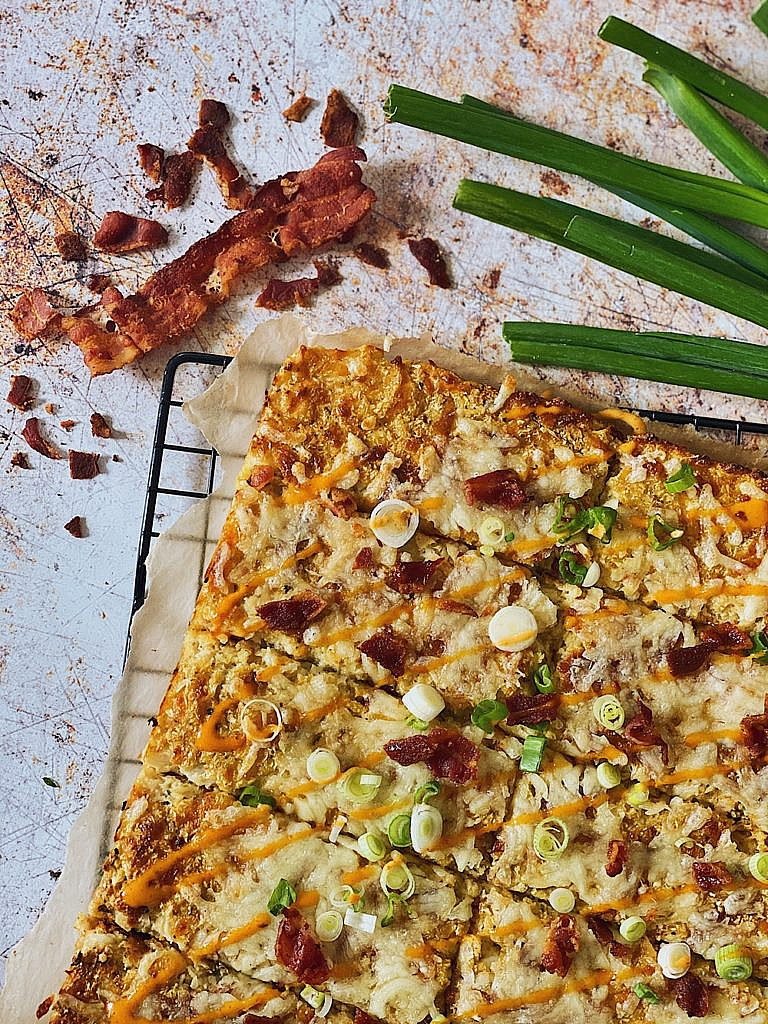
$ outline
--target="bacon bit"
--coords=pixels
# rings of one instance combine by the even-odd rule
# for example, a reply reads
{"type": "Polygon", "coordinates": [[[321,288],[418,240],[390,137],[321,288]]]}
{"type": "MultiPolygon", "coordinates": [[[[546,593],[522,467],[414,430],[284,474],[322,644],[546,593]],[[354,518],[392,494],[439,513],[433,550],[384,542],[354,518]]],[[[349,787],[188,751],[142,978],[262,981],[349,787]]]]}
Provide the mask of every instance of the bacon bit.
{"type": "Polygon", "coordinates": [[[65,419],[60,422],[60,427],[68,432],[72,430],[76,424],[76,421],[72,419],[65,419]]]}
{"type": "Polygon", "coordinates": [[[270,628],[296,636],[300,636],[310,623],[321,615],[328,606],[328,602],[310,591],[292,598],[269,602],[259,607],[258,612],[270,628]]]}
{"type": "Polygon", "coordinates": [[[531,695],[520,693],[507,699],[508,716],[506,720],[508,724],[536,724],[549,721],[557,716],[560,700],[560,694],[539,694],[531,695]]]}
{"type": "Polygon", "coordinates": [[[444,559],[439,558],[431,561],[422,561],[400,562],[386,575],[386,583],[392,589],[401,594],[412,594],[429,589],[432,578],[444,559]]]}
{"type": "Polygon", "coordinates": [[[525,503],[526,497],[517,473],[510,469],[490,472],[464,481],[464,491],[467,502],[470,506],[481,505],[490,505],[507,510],[514,510],[521,507],[525,503]]]}
{"type": "Polygon", "coordinates": [[[723,864],[716,862],[694,861],[692,867],[695,880],[697,885],[703,892],[714,893],[732,883],[733,879],[731,874],[723,864]]]}
{"type": "Polygon", "coordinates": [[[100,470],[98,453],[89,453],[70,450],[68,454],[70,478],[75,479],[91,479],[99,474],[100,470]]]}
{"type": "Polygon", "coordinates": [[[608,844],[608,860],[605,866],[605,872],[610,877],[614,877],[621,873],[626,865],[628,858],[628,847],[625,842],[616,840],[610,840],[608,844]]]}
{"type": "Polygon", "coordinates": [[[11,385],[6,400],[11,405],[21,411],[28,411],[31,407],[33,403],[34,382],[28,376],[21,374],[11,376],[11,385]]]}
{"type": "Polygon", "coordinates": [[[700,979],[689,971],[684,976],[669,983],[671,988],[674,993],[677,1004],[686,1012],[689,1017],[706,1017],[709,1012],[709,990],[700,979]]]}
{"type": "Polygon", "coordinates": [[[637,699],[638,713],[625,725],[623,733],[606,730],[605,735],[614,746],[626,753],[631,753],[638,749],[649,748],[656,746],[660,746],[664,765],[668,760],[668,745],[658,734],[653,727],[652,712],[641,700],[637,699]]]}
{"type": "Polygon", "coordinates": [[[314,264],[317,273],[315,278],[306,277],[287,281],[272,278],[255,302],[257,306],[276,311],[283,310],[297,306],[308,307],[313,297],[319,290],[339,283],[342,279],[335,264],[329,261],[315,260],[314,264]]]}
{"type": "Polygon", "coordinates": [[[441,610],[457,614],[461,614],[473,617],[477,617],[477,611],[470,605],[448,598],[441,598],[437,600],[437,607],[441,610]]]}
{"type": "Polygon", "coordinates": [[[357,570],[364,569],[368,570],[373,569],[375,564],[374,562],[372,549],[369,547],[363,547],[358,553],[352,565],[352,570],[357,570]]]}
{"type": "Polygon", "coordinates": [[[744,654],[750,652],[752,648],[752,642],[750,637],[747,633],[731,623],[709,625],[703,629],[701,636],[703,642],[714,644],[719,653],[736,654],[744,654]]]}
{"type": "Polygon", "coordinates": [[[334,516],[347,520],[351,519],[357,512],[357,506],[355,500],[352,495],[338,488],[332,488],[327,499],[322,499],[322,504],[330,510],[334,516]]]}
{"type": "Polygon", "coordinates": [[[362,242],[354,248],[353,253],[361,262],[379,269],[388,269],[390,265],[389,257],[386,251],[367,242],[362,242]]]}
{"type": "Polygon", "coordinates": [[[383,1024],[379,1019],[372,1016],[366,1012],[356,1007],[353,1024],[383,1024]]]}
{"type": "Polygon", "coordinates": [[[225,129],[231,119],[227,108],[222,102],[211,99],[203,99],[200,104],[198,121],[200,126],[210,125],[219,130],[225,129]]]}
{"type": "Polygon", "coordinates": [[[338,89],[333,89],[328,96],[321,123],[320,132],[326,146],[334,148],[350,147],[355,145],[358,126],[358,118],[354,111],[350,108],[343,94],[338,89]]]}
{"type": "Polygon", "coordinates": [[[90,417],[90,424],[93,436],[108,439],[112,437],[112,428],[104,416],[97,412],[93,412],[90,417]]]}
{"type": "Polygon", "coordinates": [[[151,201],[162,201],[168,211],[177,208],[185,202],[190,193],[194,174],[198,166],[198,158],[188,150],[178,154],[172,154],[166,158],[163,166],[161,186],[146,193],[146,197],[151,201]]]}
{"type": "Polygon", "coordinates": [[[83,537],[84,521],[81,516],[75,516],[64,525],[64,529],[68,531],[72,536],[79,539],[83,537]]]}
{"type": "Polygon", "coordinates": [[[298,123],[303,121],[314,101],[303,93],[295,99],[291,105],[282,112],[284,118],[288,121],[298,123]]]}
{"type": "Polygon", "coordinates": [[[36,1011],[36,1017],[38,1020],[45,1016],[49,1011],[54,1000],[54,995],[51,995],[41,1002],[36,1011]]]}
{"type": "Polygon", "coordinates": [[[112,283],[108,274],[96,274],[89,277],[87,283],[87,287],[94,293],[100,294],[110,287],[112,283]]]}
{"type": "Polygon", "coordinates": [[[247,210],[254,200],[254,191],[245,180],[227,152],[224,142],[217,128],[212,123],[206,123],[197,129],[187,144],[190,151],[196,156],[204,160],[213,171],[222,194],[229,208],[239,210],[247,210]]]}
{"type": "Polygon", "coordinates": [[[12,468],[29,469],[31,468],[25,453],[17,450],[11,457],[10,464],[12,468]]]}
{"type": "Polygon", "coordinates": [[[418,262],[427,270],[430,284],[447,290],[452,287],[444,258],[436,242],[432,238],[415,239],[409,238],[407,242],[409,249],[418,262]]]}
{"type": "Polygon", "coordinates": [[[385,627],[358,646],[359,650],[386,669],[395,677],[401,676],[404,672],[408,649],[406,643],[394,634],[390,627],[385,627]]]}
{"type": "Polygon", "coordinates": [[[140,166],[148,178],[155,183],[159,183],[162,178],[163,167],[165,156],[164,149],[153,144],[138,144],[136,148],[138,153],[140,166]]]}
{"type": "Polygon", "coordinates": [[[159,222],[118,211],[111,211],[106,213],[93,239],[93,244],[102,251],[114,253],[122,253],[151,248],[165,243],[168,239],[167,231],[159,222]]]}
{"type": "Polygon", "coordinates": [[[753,766],[756,768],[768,763],[768,695],[764,699],[764,713],[757,715],[744,717],[739,725],[743,744],[747,747],[753,766]]]}
{"type": "Polygon", "coordinates": [[[436,777],[447,779],[457,784],[467,783],[476,777],[479,754],[479,748],[459,732],[439,727],[426,734],[411,735],[384,743],[384,750],[392,760],[401,765],[406,766],[421,762],[425,763],[436,777]]]}
{"type": "Polygon", "coordinates": [[[259,491],[263,490],[273,479],[275,475],[275,471],[274,467],[267,465],[257,465],[253,467],[248,480],[250,486],[259,491]]]}
{"type": "Polygon", "coordinates": [[[375,201],[375,192],[363,185],[359,162],[366,158],[360,149],[338,149],[325,154],[314,167],[270,181],[258,190],[252,208],[233,217],[212,234],[199,240],[186,253],[151,276],[138,292],[109,305],[108,314],[118,326],[118,332],[104,331],[96,322],[82,316],[65,317],[63,327],[73,342],[81,348],[92,374],[109,372],[190,331],[208,309],[225,301],[237,279],[285,258],[317,248],[343,236],[363,218],[375,201]]]}
{"type": "Polygon", "coordinates": [[[86,260],[88,255],[84,240],[79,234],[74,231],[71,230],[58,233],[54,236],[54,243],[61,257],[65,261],[74,261],[78,262],[86,260]]]}
{"type": "Polygon", "coordinates": [[[675,679],[695,674],[709,666],[712,655],[717,648],[713,641],[706,640],[700,644],[690,647],[680,647],[672,649],[667,655],[667,662],[671,674],[675,679]]]}
{"type": "Polygon", "coordinates": [[[19,298],[10,314],[10,318],[20,336],[27,340],[49,337],[57,331],[61,323],[61,315],[52,307],[46,294],[41,288],[34,288],[30,291],[24,291],[19,298]]]}
{"type": "Polygon", "coordinates": [[[278,962],[295,974],[300,982],[314,986],[322,984],[330,978],[330,969],[323,955],[321,947],[313,935],[309,924],[295,908],[287,908],[283,913],[278,930],[275,945],[275,956],[278,962]]]}
{"type": "Polygon", "coordinates": [[[605,945],[609,945],[614,942],[613,934],[608,924],[600,918],[593,916],[587,916],[585,920],[588,928],[595,936],[600,944],[605,945]]]}
{"type": "Polygon", "coordinates": [[[56,411],[57,407],[54,402],[47,402],[44,406],[45,412],[50,415],[54,415],[56,411]]]}
{"type": "Polygon", "coordinates": [[[427,636],[420,648],[419,655],[421,657],[433,658],[440,657],[444,654],[446,646],[445,642],[442,638],[431,636],[427,636]]]}
{"type": "Polygon", "coordinates": [[[23,429],[21,435],[30,447],[41,455],[50,459],[56,460],[63,457],[61,453],[45,438],[40,434],[40,423],[39,418],[32,417],[27,420],[23,429]]]}
{"type": "Polygon", "coordinates": [[[569,915],[560,915],[549,930],[542,953],[540,965],[543,970],[563,977],[567,975],[573,958],[579,948],[580,941],[575,919],[569,915]]]}

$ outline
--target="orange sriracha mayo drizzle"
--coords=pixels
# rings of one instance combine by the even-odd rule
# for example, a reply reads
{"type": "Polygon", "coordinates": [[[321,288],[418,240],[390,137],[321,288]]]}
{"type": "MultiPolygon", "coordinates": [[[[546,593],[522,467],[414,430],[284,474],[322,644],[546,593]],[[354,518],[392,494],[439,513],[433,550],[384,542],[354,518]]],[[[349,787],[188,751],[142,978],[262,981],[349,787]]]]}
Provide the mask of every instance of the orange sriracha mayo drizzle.
{"type": "Polygon", "coordinates": [[[368,864],[359,868],[346,872],[341,875],[341,880],[343,884],[354,885],[372,878],[376,876],[380,869],[372,864],[368,864]]]}
{"type": "Polygon", "coordinates": [[[476,1017],[485,1018],[495,1014],[528,1006],[550,1002],[565,994],[584,991],[614,982],[621,983],[638,974],[637,968],[628,968],[615,974],[609,970],[598,970],[559,985],[555,985],[532,991],[522,995],[481,1004],[459,1014],[453,1016],[452,1020],[463,1020],[476,1017]]]}
{"type": "Polygon", "coordinates": [[[363,821],[378,819],[396,811],[408,807],[412,801],[412,797],[408,797],[401,800],[385,805],[355,809],[347,812],[348,819],[363,821]]]}
{"type": "Polygon", "coordinates": [[[702,743],[726,741],[738,741],[742,738],[740,730],[723,728],[718,730],[708,730],[693,732],[686,735],[684,739],[685,744],[690,747],[695,747],[702,743]]]}
{"type": "Polygon", "coordinates": [[[284,792],[280,799],[283,800],[288,800],[301,795],[316,791],[328,785],[342,780],[355,771],[357,767],[372,767],[387,756],[383,751],[374,751],[361,760],[360,765],[349,768],[332,779],[327,782],[315,782],[312,780],[307,780],[284,792]]]}
{"type": "Polygon", "coordinates": [[[195,742],[197,749],[204,752],[233,752],[244,747],[246,743],[245,736],[241,733],[225,736],[221,735],[218,730],[227,712],[241,703],[241,696],[235,696],[224,700],[219,703],[205,721],[200,726],[195,742]]]}
{"type": "MultiPolygon", "coordinates": [[[[116,1000],[109,1010],[109,1024],[163,1024],[163,1021],[136,1015],[143,1001],[164,987],[185,971],[187,962],[181,954],[174,952],[168,956],[167,964],[160,968],[155,975],[141,984],[132,995],[116,1000]]],[[[279,990],[272,988],[265,988],[258,993],[245,999],[234,999],[222,1004],[213,1010],[178,1020],[175,1024],[211,1024],[215,1021],[235,1017],[249,1010],[266,1003],[271,999],[280,995],[279,990]]]]}
{"type": "Polygon", "coordinates": [[[329,489],[341,481],[345,476],[359,468],[360,464],[358,460],[349,460],[322,474],[318,474],[299,486],[287,488],[283,493],[282,498],[283,503],[288,506],[303,504],[318,496],[324,490],[329,489]]]}
{"type": "Polygon", "coordinates": [[[244,925],[223,932],[217,937],[200,947],[195,948],[189,951],[189,956],[194,959],[198,959],[206,957],[229,945],[241,942],[267,927],[275,920],[270,913],[260,913],[244,925]]]}
{"type": "Polygon", "coordinates": [[[746,527],[750,529],[759,529],[768,525],[768,500],[752,497],[720,508],[701,508],[690,504],[683,509],[683,516],[688,519],[712,519],[722,516],[726,516],[739,527],[746,527]]]}

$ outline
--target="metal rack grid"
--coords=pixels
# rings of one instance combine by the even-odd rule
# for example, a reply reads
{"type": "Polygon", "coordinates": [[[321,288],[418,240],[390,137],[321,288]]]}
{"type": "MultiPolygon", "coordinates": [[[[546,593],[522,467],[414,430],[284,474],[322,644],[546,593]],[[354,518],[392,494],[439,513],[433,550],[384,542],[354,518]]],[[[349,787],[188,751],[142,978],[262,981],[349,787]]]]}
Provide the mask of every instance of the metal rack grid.
{"type": "MultiPolygon", "coordinates": [[[[181,352],[170,359],[165,370],[161,390],[136,567],[132,615],[144,604],[146,589],[146,561],[153,541],[160,533],[154,528],[159,496],[168,496],[192,500],[206,497],[213,491],[218,453],[209,446],[197,446],[169,443],[167,439],[171,411],[182,407],[183,401],[173,397],[179,367],[190,364],[217,367],[221,373],[229,364],[232,357],[214,354],[181,352]],[[162,482],[164,459],[168,452],[181,452],[207,463],[205,490],[184,489],[164,486],[162,482]]],[[[768,435],[768,423],[734,421],[718,418],[677,413],[639,410],[640,415],[648,420],[681,426],[691,425],[698,431],[717,431],[732,435],[733,443],[741,445],[746,435],[768,435]]]]}

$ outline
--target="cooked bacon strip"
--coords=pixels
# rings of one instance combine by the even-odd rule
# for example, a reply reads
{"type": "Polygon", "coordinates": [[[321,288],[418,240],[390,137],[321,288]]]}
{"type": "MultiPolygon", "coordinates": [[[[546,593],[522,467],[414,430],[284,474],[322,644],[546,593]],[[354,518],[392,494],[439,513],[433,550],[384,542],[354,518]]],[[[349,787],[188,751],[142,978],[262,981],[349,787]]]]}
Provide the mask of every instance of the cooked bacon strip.
{"type": "Polygon", "coordinates": [[[274,467],[266,465],[255,465],[252,470],[248,482],[250,486],[259,491],[263,490],[272,480],[275,475],[274,467]]]}
{"type": "Polygon", "coordinates": [[[705,641],[697,645],[689,647],[681,647],[675,648],[668,652],[667,657],[668,666],[671,674],[674,678],[680,678],[697,673],[709,665],[712,655],[716,649],[714,642],[705,641]]]}
{"type": "Polygon", "coordinates": [[[274,278],[270,280],[255,302],[257,306],[275,311],[283,310],[297,306],[308,307],[313,297],[321,287],[327,287],[339,283],[342,279],[334,264],[326,261],[316,260],[314,264],[317,272],[314,278],[307,277],[286,281],[274,278]]]}
{"type": "Polygon", "coordinates": [[[447,779],[457,784],[467,783],[476,777],[479,754],[479,748],[459,732],[438,727],[425,734],[417,734],[390,741],[384,744],[384,751],[398,764],[406,766],[421,762],[425,763],[437,778],[447,779]]]}
{"type": "Polygon", "coordinates": [[[137,145],[140,166],[148,178],[155,183],[159,183],[162,179],[165,154],[163,149],[153,144],[145,143],[137,145]]]}
{"type": "Polygon", "coordinates": [[[412,594],[425,591],[430,588],[430,584],[434,585],[433,576],[443,561],[442,557],[429,561],[422,561],[400,562],[387,574],[386,581],[389,587],[401,594],[412,594]]]}
{"type": "Polygon", "coordinates": [[[94,412],[90,418],[91,431],[93,436],[108,439],[112,437],[112,428],[104,416],[98,412],[94,412]]]}
{"type": "Polygon", "coordinates": [[[204,123],[196,130],[187,145],[192,153],[206,162],[214,172],[220,189],[229,208],[239,210],[249,209],[254,199],[254,191],[247,183],[228,154],[218,128],[210,123],[204,123]]]}
{"type": "Polygon", "coordinates": [[[709,1013],[709,991],[706,985],[695,975],[689,972],[682,977],[669,983],[674,993],[677,1004],[686,1012],[689,1017],[706,1017],[709,1013]]]}
{"type": "Polygon", "coordinates": [[[408,246],[412,254],[416,259],[427,271],[430,284],[445,289],[451,289],[451,283],[444,258],[436,242],[430,238],[408,239],[408,246]]]}
{"type": "Polygon", "coordinates": [[[62,453],[57,450],[40,432],[40,420],[36,417],[32,417],[27,420],[21,433],[21,435],[30,447],[37,452],[45,457],[55,460],[62,458],[62,453]]]}
{"type": "Polygon", "coordinates": [[[694,861],[692,866],[695,880],[697,885],[702,892],[714,893],[731,884],[733,880],[731,873],[723,864],[718,862],[694,861]]]}
{"type": "Polygon", "coordinates": [[[740,729],[742,742],[747,748],[754,767],[757,768],[768,763],[768,694],[764,699],[764,713],[751,716],[745,716],[740,723],[740,729]]]}
{"type": "Polygon", "coordinates": [[[520,507],[525,503],[526,497],[518,476],[513,469],[493,471],[464,481],[464,491],[467,502],[472,506],[481,505],[489,505],[512,511],[520,507]]]}
{"type": "Polygon", "coordinates": [[[229,124],[230,116],[227,107],[221,101],[206,98],[201,101],[199,109],[198,122],[200,126],[210,125],[219,130],[223,130],[229,124]]]}
{"type": "Polygon", "coordinates": [[[74,231],[69,230],[58,233],[54,236],[54,243],[62,259],[68,262],[80,262],[86,260],[88,255],[85,243],[82,237],[74,231]]]}
{"type": "Polygon", "coordinates": [[[379,269],[387,269],[391,266],[388,254],[383,249],[366,242],[362,242],[355,247],[353,253],[361,262],[379,269]]]}
{"type": "Polygon", "coordinates": [[[614,877],[621,873],[626,865],[628,858],[628,848],[625,842],[617,840],[610,840],[608,846],[608,859],[605,868],[606,874],[610,877],[614,877]]]}
{"type": "Polygon", "coordinates": [[[366,546],[359,551],[352,565],[352,570],[367,569],[372,569],[374,565],[373,553],[371,548],[366,546]]]}
{"type": "Polygon", "coordinates": [[[711,643],[715,645],[717,651],[730,654],[746,654],[752,650],[752,642],[749,634],[730,623],[708,625],[703,629],[701,635],[703,643],[711,643]]]}
{"type": "Polygon", "coordinates": [[[562,977],[567,976],[572,960],[579,948],[580,940],[575,919],[569,915],[560,915],[551,927],[546,938],[541,957],[540,966],[544,970],[562,977]]]}
{"type": "Polygon", "coordinates": [[[31,408],[33,400],[34,384],[33,380],[24,374],[19,374],[11,376],[11,385],[6,398],[6,401],[20,411],[27,411],[31,408]]]}
{"type": "Polygon", "coordinates": [[[408,649],[406,643],[394,634],[390,627],[385,627],[358,646],[360,651],[383,667],[396,677],[402,676],[405,670],[408,649]]]}
{"type": "Polygon", "coordinates": [[[523,723],[531,725],[549,721],[557,716],[560,700],[560,694],[538,694],[532,695],[520,693],[507,699],[508,716],[506,720],[508,724],[516,724],[523,723]]]}
{"type": "Polygon", "coordinates": [[[477,611],[470,605],[448,598],[439,598],[437,601],[437,607],[442,610],[452,613],[466,615],[470,617],[477,617],[477,611]]]}
{"type": "Polygon", "coordinates": [[[353,1024],[383,1024],[379,1019],[372,1016],[366,1012],[356,1007],[353,1024]]]}
{"type": "Polygon", "coordinates": [[[310,592],[291,598],[269,602],[259,607],[258,612],[270,628],[296,636],[300,636],[310,623],[321,615],[329,604],[324,599],[310,592]]]}
{"type": "Polygon", "coordinates": [[[193,177],[199,162],[197,157],[188,150],[178,154],[172,154],[165,159],[161,176],[161,184],[158,188],[147,191],[146,196],[150,201],[159,201],[164,203],[166,209],[171,210],[179,207],[185,202],[189,195],[191,189],[193,177]]]}
{"type": "Polygon", "coordinates": [[[610,945],[614,940],[613,934],[607,922],[596,916],[588,916],[585,918],[588,928],[602,945],[610,945]]]}
{"type": "Polygon", "coordinates": [[[666,765],[668,757],[668,745],[654,729],[651,710],[640,700],[636,699],[638,710],[637,714],[627,722],[622,733],[606,730],[605,734],[612,744],[625,753],[632,753],[639,749],[651,748],[658,745],[661,749],[662,759],[666,765]]]}
{"type": "Polygon", "coordinates": [[[159,222],[118,211],[111,211],[106,213],[93,239],[94,246],[103,251],[115,253],[122,253],[155,247],[168,241],[167,231],[159,222]]]}
{"type": "Polygon", "coordinates": [[[331,150],[309,170],[288,174],[259,188],[252,208],[231,218],[214,233],[199,240],[186,253],[151,276],[138,292],[108,305],[107,310],[119,331],[111,333],[86,316],[65,317],[64,328],[72,340],[82,349],[92,374],[108,372],[191,330],[208,309],[225,301],[238,277],[340,238],[359,222],[372,207],[376,194],[363,184],[359,162],[365,159],[364,153],[357,149],[331,150]]]}
{"type": "Polygon", "coordinates": [[[343,94],[338,89],[333,89],[328,96],[320,127],[321,136],[326,145],[333,148],[338,148],[354,146],[356,142],[358,123],[357,115],[349,106],[343,94]]]}
{"type": "Polygon", "coordinates": [[[64,525],[64,529],[68,531],[72,536],[79,539],[84,536],[84,522],[81,516],[77,515],[65,524],[64,525]]]}
{"type": "Polygon", "coordinates": [[[295,99],[291,105],[282,112],[284,118],[288,121],[298,123],[303,121],[313,102],[305,93],[303,93],[295,99]]]}
{"type": "Polygon", "coordinates": [[[75,479],[90,479],[99,474],[100,470],[98,453],[89,453],[70,450],[68,454],[70,478],[75,479]]]}
{"type": "Polygon", "coordinates": [[[10,314],[10,318],[20,336],[27,340],[49,337],[57,332],[61,323],[61,315],[52,307],[46,294],[41,288],[34,288],[30,291],[23,291],[10,314]]]}
{"type": "Polygon", "coordinates": [[[88,277],[87,286],[93,293],[101,294],[112,285],[111,278],[106,274],[95,274],[88,277]]]}
{"type": "Polygon", "coordinates": [[[330,978],[330,969],[324,957],[321,947],[313,935],[309,924],[295,908],[289,908],[283,911],[275,943],[275,956],[277,961],[295,974],[300,982],[314,986],[322,984],[330,978]]]}

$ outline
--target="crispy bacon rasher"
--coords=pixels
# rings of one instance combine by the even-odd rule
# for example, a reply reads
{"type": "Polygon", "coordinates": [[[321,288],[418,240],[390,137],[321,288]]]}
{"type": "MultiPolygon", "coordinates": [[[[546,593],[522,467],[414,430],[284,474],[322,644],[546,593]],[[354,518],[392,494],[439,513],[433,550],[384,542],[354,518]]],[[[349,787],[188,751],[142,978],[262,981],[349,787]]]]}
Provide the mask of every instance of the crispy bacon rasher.
{"type": "Polygon", "coordinates": [[[569,915],[560,915],[550,928],[546,938],[541,957],[540,966],[544,970],[562,977],[567,976],[572,960],[579,948],[580,940],[575,919],[569,915]]]}
{"type": "Polygon", "coordinates": [[[508,710],[507,724],[517,724],[522,723],[530,725],[550,721],[557,716],[560,700],[560,694],[538,694],[532,695],[520,693],[508,698],[506,702],[508,710]]]}
{"type": "Polygon", "coordinates": [[[425,591],[434,585],[433,576],[443,561],[442,557],[429,561],[398,562],[387,575],[386,580],[388,586],[401,594],[413,594],[425,591]]]}
{"type": "Polygon", "coordinates": [[[278,930],[275,945],[275,957],[278,962],[294,973],[300,982],[315,986],[323,984],[330,976],[330,969],[324,957],[321,947],[313,935],[309,924],[295,908],[288,908],[283,912],[278,930]]]}
{"type": "Polygon", "coordinates": [[[741,739],[748,751],[754,768],[758,768],[768,763],[768,695],[764,699],[764,712],[760,714],[744,717],[740,724],[741,739]]]}
{"type": "Polygon", "coordinates": [[[33,403],[34,383],[32,379],[22,373],[11,377],[11,385],[5,401],[20,411],[28,411],[31,407],[33,403]]]}
{"type": "Polygon", "coordinates": [[[389,741],[384,744],[384,749],[390,758],[400,765],[405,766],[421,762],[425,763],[437,778],[447,779],[457,784],[467,783],[476,777],[479,754],[479,748],[459,732],[441,727],[436,727],[426,734],[416,734],[389,741]]]}
{"type": "Polygon", "coordinates": [[[269,602],[259,607],[258,612],[270,628],[293,635],[300,636],[311,622],[320,616],[327,607],[327,601],[309,591],[291,598],[269,602]]]}
{"type": "Polygon", "coordinates": [[[327,261],[315,260],[316,277],[306,277],[285,281],[275,278],[271,279],[256,300],[256,306],[276,311],[284,310],[298,306],[305,307],[309,306],[313,297],[319,290],[339,283],[342,279],[335,265],[327,261]]]}
{"type": "Polygon", "coordinates": [[[692,867],[695,880],[698,887],[702,892],[714,893],[727,886],[733,882],[733,877],[725,865],[719,862],[694,861],[692,867]]]}
{"type": "Polygon", "coordinates": [[[36,287],[21,294],[10,314],[11,319],[19,335],[26,340],[48,337],[58,332],[61,322],[61,316],[52,306],[45,292],[40,288],[36,287]]]}
{"type": "Polygon", "coordinates": [[[379,664],[397,678],[405,672],[408,649],[406,642],[394,634],[390,627],[386,626],[374,634],[358,646],[359,650],[368,657],[379,664]]]}
{"type": "Polygon", "coordinates": [[[366,158],[362,150],[351,148],[329,151],[309,170],[289,173],[258,188],[252,207],[228,220],[216,232],[199,240],[183,255],[152,275],[136,294],[102,301],[106,312],[118,329],[111,332],[87,315],[65,317],[62,325],[72,341],[80,347],[92,375],[109,372],[190,331],[209,309],[226,301],[237,278],[343,237],[365,216],[375,202],[375,193],[363,184],[359,163],[366,158]]]}
{"type": "Polygon", "coordinates": [[[119,211],[111,211],[106,213],[93,239],[94,246],[103,251],[114,253],[125,253],[154,247],[167,243],[168,237],[166,229],[157,221],[139,217],[119,211]]]}
{"type": "Polygon", "coordinates": [[[467,503],[472,506],[481,506],[485,505],[497,507],[510,511],[521,507],[525,502],[525,493],[518,477],[513,469],[493,471],[464,481],[464,490],[467,503]]]}
{"type": "Polygon", "coordinates": [[[219,127],[212,123],[202,123],[194,133],[187,144],[190,151],[197,157],[203,160],[213,171],[222,194],[229,209],[244,210],[250,207],[254,199],[255,192],[245,180],[227,152],[219,127]]]}

